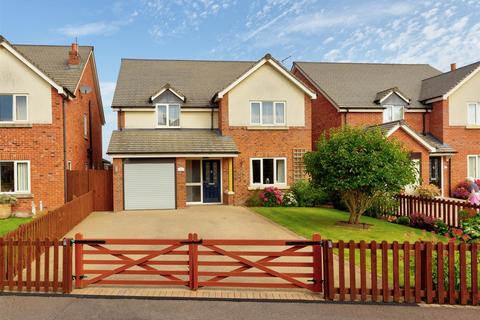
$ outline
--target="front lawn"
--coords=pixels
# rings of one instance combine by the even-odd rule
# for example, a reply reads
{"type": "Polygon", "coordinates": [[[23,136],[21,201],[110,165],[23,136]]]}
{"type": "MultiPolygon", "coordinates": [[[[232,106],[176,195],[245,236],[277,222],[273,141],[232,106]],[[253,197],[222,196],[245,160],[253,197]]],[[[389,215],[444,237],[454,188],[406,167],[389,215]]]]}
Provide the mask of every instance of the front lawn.
{"type": "Polygon", "coordinates": [[[4,236],[6,234],[11,231],[16,229],[21,225],[27,223],[31,221],[31,218],[9,218],[4,220],[0,220],[0,237],[4,236]]]}
{"type": "Polygon", "coordinates": [[[385,240],[389,242],[396,241],[401,242],[406,241],[413,242],[418,240],[449,241],[444,236],[436,235],[421,230],[387,222],[387,221],[364,216],[360,218],[360,222],[374,225],[367,229],[361,229],[335,225],[336,221],[347,221],[349,216],[348,213],[334,209],[322,208],[282,207],[257,207],[259,208],[251,208],[256,212],[266,217],[300,235],[308,239],[315,233],[319,233],[323,239],[327,239],[335,241],[342,240],[347,241],[352,240],[357,241],[364,240],[367,242],[374,240],[378,242],[385,240]]]}

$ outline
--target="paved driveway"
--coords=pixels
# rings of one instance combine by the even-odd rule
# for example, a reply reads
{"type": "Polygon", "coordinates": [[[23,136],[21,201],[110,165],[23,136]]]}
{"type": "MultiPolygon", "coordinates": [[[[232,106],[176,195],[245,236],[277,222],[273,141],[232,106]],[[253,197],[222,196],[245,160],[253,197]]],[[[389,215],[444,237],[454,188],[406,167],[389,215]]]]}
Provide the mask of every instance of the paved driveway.
{"type": "Polygon", "coordinates": [[[185,209],[173,210],[133,211],[125,211],[116,213],[108,212],[95,212],[69,232],[68,237],[72,237],[78,232],[89,238],[186,238],[189,232],[196,232],[201,238],[220,239],[298,239],[299,236],[290,231],[243,207],[210,205],[192,206],[185,209]]]}

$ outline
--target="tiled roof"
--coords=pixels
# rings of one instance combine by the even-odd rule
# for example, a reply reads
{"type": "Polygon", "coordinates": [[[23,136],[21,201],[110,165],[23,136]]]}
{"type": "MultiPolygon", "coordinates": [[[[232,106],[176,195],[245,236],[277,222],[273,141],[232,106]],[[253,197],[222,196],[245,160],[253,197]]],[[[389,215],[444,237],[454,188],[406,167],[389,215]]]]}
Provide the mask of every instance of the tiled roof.
{"type": "Polygon", "coordinates": [[[125,129],[121,131],[113,131],[107,153],[110,154],[194,154],[199,153],[234,154],[239,152],[235,143],[231,137],[225,136],[221,136],[217,130],[201,129],[125,129]]]}

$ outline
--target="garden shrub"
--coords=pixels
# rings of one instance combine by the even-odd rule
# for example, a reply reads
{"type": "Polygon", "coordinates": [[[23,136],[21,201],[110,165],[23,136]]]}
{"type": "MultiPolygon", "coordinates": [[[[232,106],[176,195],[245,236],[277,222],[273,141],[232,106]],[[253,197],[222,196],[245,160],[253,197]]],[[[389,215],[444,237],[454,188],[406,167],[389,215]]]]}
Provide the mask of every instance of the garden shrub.
{"type": "Polygon", "coordinates": [[[469,198],[470,192],[467,191],[468,186],[466,181],[461,181],[463,182],[458,183],[455,188],[452,195],[453,195],[454,198],[462,199],[466,199],[465,200],[469,198]]]}
{"type": "Polygon", "coordinates": [[[448,232],[449,234],[450,228],[446,223],[441,220],[437,220],[434,224],[434,231],[438,234],[444,235],[448,237],[449,237],[448,232]]]}
{"type": "Polygon", "coordinates": [[[410,223],[410,218],[406,216],[401,216],[396,219],[396,223],[402,225],[409,225],[410,223]]]}
{"type": "Polygon", "coordinates": [[[262,202],[263,206],[268,207],[282,206],[283,197],[283,195],[284,195],[282,191],[276,187],[266,187],[264,190],[259,193],[259,197],[262,202]]]}
{"type": "Polygon", "coordinates": [[[467,241],[478,241],[480,238],[480,214],[475,215],[477,216],[461,221],[460,225],[463,230],[463,234],[461,237],[462,240],[467,241]]]}
{"type": "Polygon", "coordinates": [[[440,190],[436,185],[432,184],[427,184],[429,185],[422,185],[418,186],[415,190],[415,195],[423,197],[429,197],[431,198],[434,197],[442,195],[440,190]]]}
{"type": "Polygon", "coordinates": [[[290,207],[294,207],[298,206],[298,202],[296,198],[294,193],[291,191],[287,192],[283,195],[283,206],[290,207]]]}
{"type": "Polygon", "coordinates": [[[398,206],[398,202],[395,198],[395,195],[391,193],[383,193],[375,199],[372,205],[365,213],[365,215],[377,218],[388,215],[393,215],[396,213],[398,206]]]}
{"type": "Polygon", "coordinates": [[[419,213],[415,213],[410,216],[410,226],[416,228],[428,231],[434,231],[435,227],[435,223],[437,221],[432,217],[419,213]]]}
{"type": "Polygon", "coordinates": [[[314,186],[309,182],[304,180],[300,180],[295,182],[292,186],[291,190],[295,196],[299,206],[304,207],[312,207],[320,205],[325,203],[327,199],[327,194],[321,189],[314,186]]]}
{"type": "Polygon", "coordinates": [[[263,205],[263,201],[261,200],[259,195],[261,190],[257,190],[253,191],[249,198],[246,200],[245,205],[249,207],[259,207],[263,205]]]}

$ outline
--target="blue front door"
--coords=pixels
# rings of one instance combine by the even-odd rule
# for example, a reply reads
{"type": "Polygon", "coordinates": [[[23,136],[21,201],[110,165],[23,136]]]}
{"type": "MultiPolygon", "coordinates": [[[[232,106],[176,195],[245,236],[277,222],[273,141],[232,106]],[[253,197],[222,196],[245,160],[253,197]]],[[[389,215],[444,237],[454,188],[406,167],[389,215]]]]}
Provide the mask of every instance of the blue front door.
{"type": "Polygon", "coordinates": [[[217,203],[221,201],[220,170],[220,160],[203,160],[203,203],[217,203]]]}

